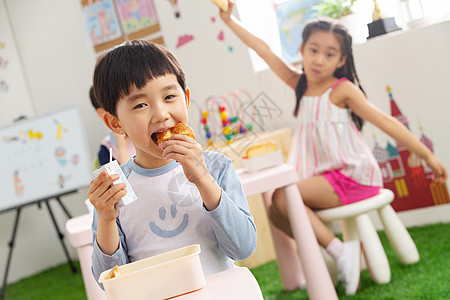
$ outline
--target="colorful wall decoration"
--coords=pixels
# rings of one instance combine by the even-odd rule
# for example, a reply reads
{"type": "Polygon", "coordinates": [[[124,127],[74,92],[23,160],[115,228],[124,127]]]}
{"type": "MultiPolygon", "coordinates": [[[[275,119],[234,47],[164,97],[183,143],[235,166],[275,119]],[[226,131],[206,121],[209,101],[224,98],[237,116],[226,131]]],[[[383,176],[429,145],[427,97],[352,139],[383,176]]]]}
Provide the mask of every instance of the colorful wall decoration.
{"type": "Polygon", "coordinates": [[[152,0],[106,0],[94,1],[82,0],[83,10],[85,17],[86,29],[89,37],[97,52],[105,50],[126,40],[138,39],[144,37],[160,30],[159,24],[154,6],[152,0]]]}
{"type": "MultiPolygon", "coordinates": [[[[391,204],[395,211],[402,211],[424,207],[450,203],[450,200],[446,184],[435,183],[432,179],[432,170],[422,162],[422,161],[416,154],[412,153],[402,145],[398,144],[394,145],[388,142],[384,149],[376,142],[373,151],[376,158],[382,171],[384,187],[393,191],[395,195],[395,199],[391,204]]],[[[400,110],[393,98],[391,89],[388,85],[387,90],[390,99],[391,115],[397,119],[409,129],[409,123],[407,118],[400,110]]],[[[431,139],[423,133],[423,128],[420,128],[421,133],[420,140],[423,143],[433,152],[433,144],[431,139]]]]}
{"type": "Polygon", "coordinates": [[[175,18],[180,18],[181,14],[180,13],[178,2],[178,0],[168,0],[170,3],[172,7],[175,18]]]}
{"type": "Polygon", "coordinates": [[[302,32],[304,27],[309,20],[317,16],[316,11],[313,7],[321,1],[315,0],[305,0],[301,1],[297,0],[288,0],[290,1],[283,2],[276,6],[277,19],[280,37],[280,41],[282,45],[282,57],[289,62],[296,62],[302,59],[299,51],[302,40],[302,32]]]}
{"type": "Polygon", "coordinates": [[[116,43],[121,43],[123,40],[119,21],[114,6],[113,0],[103,0],[94,2],[83,7],[83,12],[85,16],[86,29],[90,40],[98,52],[105,48],[100,45],[109,45],[111,42],[116,43]]]}
{"type": "Polygon", "coordinates": [[[139,38],[157,31],[159,31],[159,26],[154,6],[151,0],[115,0],[116,5],[122,27],[124,33],[130,40],[139,38]]]}

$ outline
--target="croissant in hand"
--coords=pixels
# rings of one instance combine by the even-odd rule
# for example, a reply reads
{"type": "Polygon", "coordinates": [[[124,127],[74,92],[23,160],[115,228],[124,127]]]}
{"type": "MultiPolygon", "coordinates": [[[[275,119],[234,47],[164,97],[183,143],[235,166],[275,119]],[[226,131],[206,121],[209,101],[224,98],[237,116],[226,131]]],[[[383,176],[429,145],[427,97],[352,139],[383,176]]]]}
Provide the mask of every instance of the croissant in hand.
{"type": "Polygon", "coordinates": [[[188,125],[184,123],[177,123],[175,126],[165,131],[157,133],[157,140],[158,144],[160,144],[168,140],[175,134],[182,134],[190,137],[195,140],[195,136],[193,131],[191,127],[188,125]]]}

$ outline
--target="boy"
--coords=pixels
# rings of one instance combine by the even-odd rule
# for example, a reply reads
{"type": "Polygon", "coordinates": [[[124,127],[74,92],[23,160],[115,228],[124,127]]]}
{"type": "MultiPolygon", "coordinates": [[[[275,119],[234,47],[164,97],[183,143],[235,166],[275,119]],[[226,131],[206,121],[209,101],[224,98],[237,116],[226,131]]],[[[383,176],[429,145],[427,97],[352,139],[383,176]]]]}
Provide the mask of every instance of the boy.
{"type": "Polygon", "coordinates": [[[256,246],[256,229],[242,187],[229,159],[221,154],[202,150],[201,145],[185,135],[175,135],[169,140],[158,145],[155,137],[157,132],[167,130],[179,122],[187,123],[190,91],[185,84],[185,75],[176,58],[165,47],[143,41],[129,41],[111,50],[97,63],[94,73],[94,94],[105,110],[103,121],[116,134],[126,134],[136,147],[136,155],[121,167],[137,196],[137,200],[119,209],[115,204],[126,193],[124,184],[110,185],[119,177],[102,173],[92,181],[88,193],[89,199],[96,209],[92,226],[94,236],[93,273],[96,280],[104,270],[195,243],[202,245],[200,257],[205,276],[234,267],[233,260],[241,260],[252,254],[256,246]]]}

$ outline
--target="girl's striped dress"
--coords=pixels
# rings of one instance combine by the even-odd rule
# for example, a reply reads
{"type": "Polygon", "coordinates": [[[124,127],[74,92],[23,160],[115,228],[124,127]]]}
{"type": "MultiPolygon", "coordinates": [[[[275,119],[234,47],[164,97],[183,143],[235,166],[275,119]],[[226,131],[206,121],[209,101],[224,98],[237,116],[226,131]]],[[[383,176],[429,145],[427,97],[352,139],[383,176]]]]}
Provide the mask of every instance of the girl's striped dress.
{"type": "Polygon", "coordinates": [[[289,156],[288,162],[295,167],[298,172],[300,180],[306,179],[333,170],[338,170],[344,175],[353,179],[362,185],[375,186],[383,186],[381,171],[375,158],[370,149],[361,136],[352,120],[350,110],[341,108],[333,104],[329,98],[331,91],[345,78],[341,78],[321,96],[303,96],[297,115],[297,123],[289,156]]]}

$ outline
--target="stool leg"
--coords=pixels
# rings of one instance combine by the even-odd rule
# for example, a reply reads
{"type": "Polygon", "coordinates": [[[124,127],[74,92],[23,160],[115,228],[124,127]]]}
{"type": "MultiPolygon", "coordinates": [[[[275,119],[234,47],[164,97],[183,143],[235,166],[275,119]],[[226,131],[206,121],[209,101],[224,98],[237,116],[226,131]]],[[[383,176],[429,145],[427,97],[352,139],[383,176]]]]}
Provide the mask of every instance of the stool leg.
{"type": "MultiPolygon", "coordinates": [[[[342,232],[343,236],[343,240],[346,241],[356,240],[361,241],[361,240],[358,233],[355,217],[350,217],[341,220],[342,232]]],[[[361,270],[366,270],[367,268],[367,263],[364,255],[361,252],[361,260],[360,267],[361,265],[361,270]]]]}
{"type": "MultiPolygon", "coordinates": [[[[278,265],[283,286],[285,290],[293,290],[299,288],[304,289],[306,286],[306,282],[299,258],[296,251],[294,240],[273,225],[269,219],[269,225],[277,257],[278,265]]],[[[272,192],[265,192],[263,195],[264,203],[267,210],[272,201],[272,192]]]]}
{"type": "Polygon", "coordinates": [[[390,269],[388,261],[382,245],[378,235],[368,215],[366,214],[362,214],[356,217],[356,223],[360,239],[364,248],[365,256],[369,271],[374,282],[380,284],[389,283],[391,276],[390,269]]]}
{"type": "Polygon", "coordinates": [[[343,240],[346,241],[356,240],[360,240],[357,229],[355,217],[351,217],[350,218],[342,219],[341,224],[342,228],[343,240]]]}
{"type": "Polygon", "coordinates": [[[402,264],[411,264],[415,263],[419,261],[419,254],[416,246],[410,235],[396,213],[389,204],[377,210],[378,214],[382,223],[388,239],[394,251],[402,264]]]}

